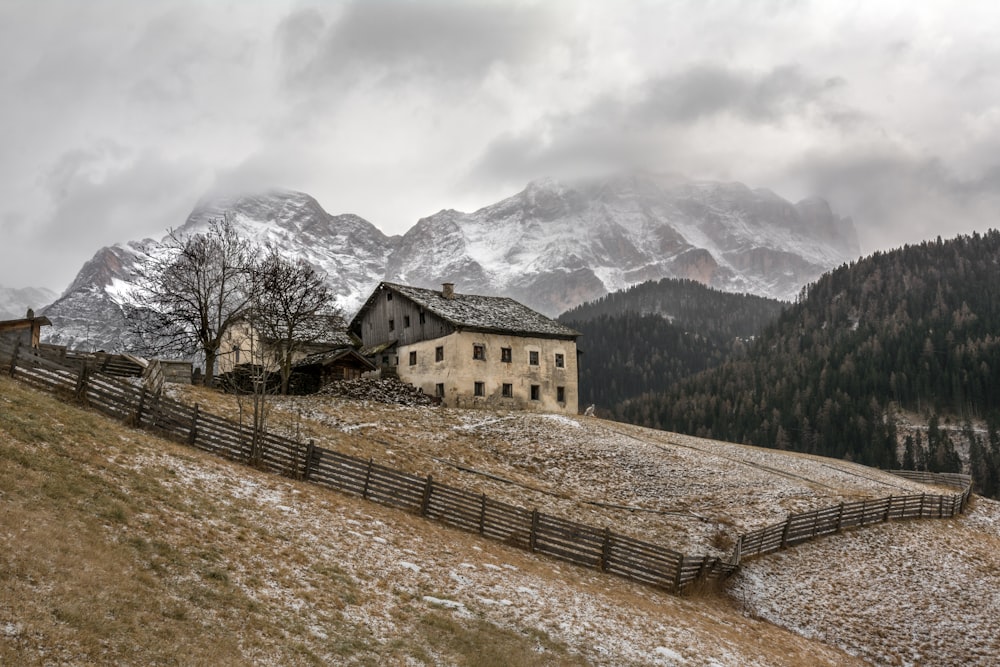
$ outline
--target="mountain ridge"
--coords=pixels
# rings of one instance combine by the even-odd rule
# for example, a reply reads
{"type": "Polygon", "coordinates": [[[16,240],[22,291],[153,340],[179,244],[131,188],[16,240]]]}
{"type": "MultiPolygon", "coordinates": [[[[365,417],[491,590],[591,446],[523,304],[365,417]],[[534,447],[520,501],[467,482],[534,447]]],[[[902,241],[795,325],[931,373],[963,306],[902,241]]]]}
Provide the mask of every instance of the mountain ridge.
{"type": "MultiPolygon", "coordinates": [[[[367,220],[352,214],[332,215],[308,194],[284,190],[203,198],[175,233],[181,236],[201,232],[210,220],[229,214],[240,232],[255,242],[273,244],[284,254],[305,259],[328,275],[338,305],[348,313],[355,311],[381,279],[429,288],[453,281],[461,292],[509,296],[551,316],[620,288],[651,279],[687,277],[719,289],[789,299],[824,272],[856,256],[858,245],[852,221],[835,215],[825,201],[809,199],[793,204],[764,189],[753,190],[739,183],[677,183],[641,173],[570,185],[549,179],[530,182],[521,192],[468,214],[448,208],[421,219],[403,235],[387,236],[367,220]]],[[[108,315],[121,302],[143,256],[162,252],[162,241],[146,240],[103,248],[86,264],[69,289],[45,312],[55,323],[52,341],[72,345],[82,340],[80,325],[89,309],[102,312],[101,320],[90,324],[88,332],[101,331],[91,343],[108,346],[121,338],[121,322],[109,323],[108,315]]]]}

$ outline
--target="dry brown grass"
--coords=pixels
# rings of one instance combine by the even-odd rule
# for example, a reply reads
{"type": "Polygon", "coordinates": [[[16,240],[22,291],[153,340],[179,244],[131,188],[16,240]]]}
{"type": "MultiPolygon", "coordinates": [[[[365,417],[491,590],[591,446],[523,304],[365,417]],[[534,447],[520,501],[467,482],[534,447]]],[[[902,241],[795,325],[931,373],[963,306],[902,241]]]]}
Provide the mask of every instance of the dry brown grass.
{"type": "Polygon", "coordinates": [[[200,664],[513,665],[654,664],[658,645],[685,656],[687,664],[805,664],[851,664],[846,655],[770,625],[744,618],[724,600],[710,598],[687,600],[571,566],[561,565],[350,497],[261,473],[149,436],[31,390],[0,375],[0,664],[200,664]],[[458,610],[431,602],[437,599],[456,602],[458,610]],[[417,573],[400,566],[404,560],[419,564],[417,573]]]}

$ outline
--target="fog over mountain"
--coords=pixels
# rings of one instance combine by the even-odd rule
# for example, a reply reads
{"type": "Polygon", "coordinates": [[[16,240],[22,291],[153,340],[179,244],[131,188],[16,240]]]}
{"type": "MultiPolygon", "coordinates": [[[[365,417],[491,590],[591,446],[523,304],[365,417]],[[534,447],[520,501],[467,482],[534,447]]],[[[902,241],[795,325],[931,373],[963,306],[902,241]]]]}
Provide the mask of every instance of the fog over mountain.
{"type": "Polygon", "coordinates": [[[55,299],[57,295],[50,290],[43,288],[11,288],[0,285],[0,320],[24,318],[28,308],[38,310],[55,299]]]}
{"type": "MultiPolygon", "coordinates": [[[[642,281],[667,277],[688,278],[724,290],[792,300],[803,286],[831,268],[857,257],[859,250],[853,222],[834,213],[826,202],[815,197],[792,204],[767,189],[751,189],[740,183],[690,182],[633,172],[611,178],[568,184],[549,179],[532,182],[521,192],[470,214],[448,209],[421,219],[402,236],[387,236],[359,216],[329,214],[308,194],[277,190],[249,195],[208,198],[199,203],[176,233],[182,236],[205,230],[210,221],[229,213],[242,234],[261,244],[272,244],[287,256],[302,257],[327,274],[339,306],[351,316],[381,279],[428,287],[452,281],[460,292],[508,295],[552,316],[583,302],[642,281]]],[[[148,239],[102,248],[81,270],[71,286],[45,313],[56,323],[49,340],[65,344],[109,348],[119,347],[122,328],[119,306],[135,276],[135,266],[164,251],[163,242],[148,239]]]]}

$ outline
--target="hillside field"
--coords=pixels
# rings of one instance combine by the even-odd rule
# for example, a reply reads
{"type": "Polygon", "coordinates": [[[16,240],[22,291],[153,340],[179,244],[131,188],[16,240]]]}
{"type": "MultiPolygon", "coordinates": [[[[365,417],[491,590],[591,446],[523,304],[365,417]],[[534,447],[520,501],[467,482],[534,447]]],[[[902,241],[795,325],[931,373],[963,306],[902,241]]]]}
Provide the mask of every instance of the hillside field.
{"type": "MultiPolygon", "coordinates": [[[[267,474],[153,437],[0,378],[0,664],[180,664],[711,665],[988,664],[1000,651],[998,635],[1000,567],[1000,504],[978,499],[960,519],[899,522],[856,530],[749,562],[722,590],[683,597],[550,560],[336,492],[267,474]]],[[[727,555],[735,534],[782,520],[787,514],[862,498],[940,491],[845,462],[690,438],[591,418],[405,407],[314,396],[273,400],[271,429],[517,504],[628,534],[694,555],[727,555]]],[[[177,397],[237,418],[241,407],[235,398],[185,386],[177,397]]]]}

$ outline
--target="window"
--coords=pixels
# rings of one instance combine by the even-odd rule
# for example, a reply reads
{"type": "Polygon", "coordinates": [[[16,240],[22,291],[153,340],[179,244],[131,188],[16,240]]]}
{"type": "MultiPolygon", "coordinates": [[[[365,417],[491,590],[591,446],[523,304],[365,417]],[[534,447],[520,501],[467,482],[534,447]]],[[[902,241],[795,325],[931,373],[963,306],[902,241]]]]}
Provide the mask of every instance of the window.
{"type": "Polygon", "coordinates": [[[240,361],[240,353],[241,351],[239,346],[233,346],[233,350],[235,358],[234,363],[239,365],[240,361]]]}
{"type": "Polygon", "coordinates": [[[435,385],[435,395],[439,397],[444,397],[445,392],[445,388],[443,383],[439,383],[435,385]]]}
{"type": "Polygon", "coordinates": [[[529,351],[529,364],[535,366],[539,365],[539,351],[529,351]]]}
{"type": "Polygon", "coordinates": [[[420,311],[419,316],[419,322],[421,325],[425,324],[426,320],[424,311],[420,311]]]}
{"type": "Polygon", "coordinates": [[[509,398],[513,397],[513,385],[509,383],[503,383],[502,386],[502,397],[509,398]]]}
{"type": "Polygon", "coordinates": [[[405,317],[404,315],[404,328],[409,328],[411,325],[410,316],[406,315],[405,317]]]}
{"type": "Polygon", "coordinates": [[[511,363],[512,359],[512,349],[508,347],[502,347],[501,350],[501,362],[511,363]]]}
{"type": "Polygon", "coordinates": [[[386,297],[386,301],[392,301],[393,297],[393,296],[392,292],[387,292],[386,297]]]}
{"type": "Polygon", "coordinates": [[[557,402],[561,403],[565,403],[565,387],[561,386],[557,386],[556,390],[557,398],[557,402]]]}
{"type": "Polygon", "coordinates": [[[485,360],[485,345],[481,344],[473,344],[473,359],[478,360],[485,360]]]}
{"type": "Polygon", "coordinates": [[[385,354],[382,358],[382,362],[384,366],[388,366],[389,364],[389,356],[385,354]]]}
{"type": "Polygon", "coordinates": [[[532,401],[536,401],[540,400],[540,385],[530,385],[530,397],[532,401]]]}
{"type": "Polygon", "coordinates": [[[558,368],[565,368],[565,359],[564,354],[560,353],[555,353],[555,366],[558,368]]]}
{"type": "Polygon", "coordinates": [[[435,361],[440,362],[444,360],[444,346],[439,346],[435,348],[435,361]]]}
{"type": "Polygon", "coordinates": [[[415,351],[410,351],[409,354],[409,365],[413,366],[417,364],[417,352],[415,351]]]}
{"type": "Polygon", "coordinates": [[[480,381],[474,383],[474,396],[480,397],[485,395],[485,383],[480,381]]]}
{"type": "Polygon", "coordinates": [[[395,327],[395,323],[394,319],[389,319],[388,324],[389,331],[393,331],[395,327]]]}

